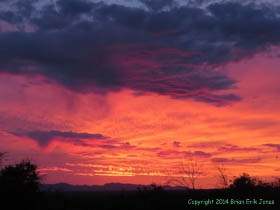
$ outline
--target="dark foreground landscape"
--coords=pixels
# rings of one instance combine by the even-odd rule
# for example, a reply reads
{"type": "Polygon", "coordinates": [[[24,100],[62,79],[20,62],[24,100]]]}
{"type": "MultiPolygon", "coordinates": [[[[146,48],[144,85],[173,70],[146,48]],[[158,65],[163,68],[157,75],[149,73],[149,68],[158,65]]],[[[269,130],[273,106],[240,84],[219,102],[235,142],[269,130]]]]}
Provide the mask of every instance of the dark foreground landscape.
{"type": "Polygon", "coordinates": [[[106,210],[121,209],[125,210],[166,209],[280,209],[280,179],[277,179],[273,182],[268,183],[256,178],[252,178],[250,175],[246,174],[234,178],[231,184],[221,189],[201,190],[203,189],[191,189],[184,187],[180,187],[160,186],[153,184],[149,186],[128,184],[113,183],[100,186],[75,186],[63,183],[52,185],[42,184],[40,176],[36,166],[28,161],[23,161],[17,164],[4,166],[0,171],[0,202],[2,206],[7,206],[7,209],[23,209],[29,210],[33,209],[48,210],[106,210]]]}
{"type": "Polygon", "coordinates": [[[214,189],[216,190],[164,190],[158,186],[153,186],[133,191],[105,191],[101,192],[93,191],[57,191],[39,192],[35,195],[28,196],[24,193],[21,195],[9,195],[13,202],[7,200],[7,195],[4,196],[5,200],[1,201],[1,203],[8,202],[9,209],[14,209],[19,203],[22,209],[60,210],[92,210],[96,209],[105,210],[117,209],[138,210],[148,209],[146,210],[159,209],[280,209],[279,200],[280,189],[263,189],[259,191],[252,192],[246,195],[241,193],[232,191],[228,189],[222,190],[214,189]]]}
{"type": "Polygon", "coordinates": [[[160,187],[154,186],[152,187],[136,191],[95,192],[47,192],[43,193],[41,199],[42,209],[51,209],[60,210],[64,209],[75,210],[84,209],[88,210],[99,209],[144,209],[240,209],[280,209],[279,200],[280,189],[264,189],[258,192],[257,191],[246,195],[242,195],[227,189],[223,190],[188,190],[184,191],[178,190],[164,190],[160,187]]]}

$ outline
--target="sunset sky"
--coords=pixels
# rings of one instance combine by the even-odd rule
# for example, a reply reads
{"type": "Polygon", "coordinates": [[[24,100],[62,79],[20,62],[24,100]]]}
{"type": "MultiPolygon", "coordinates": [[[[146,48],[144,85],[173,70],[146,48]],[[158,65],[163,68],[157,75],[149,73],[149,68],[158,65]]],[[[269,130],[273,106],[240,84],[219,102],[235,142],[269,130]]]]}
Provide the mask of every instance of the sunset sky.
{"type": "Polygon", "coordinates": [[[0,152],[7,152],[5,163],[14,163],[27,158],[36,163],[41,173],[45,175],[44,183],[59,183],[98,185],[111,182],[143,184],[163,184],[171,177],[181,177],[180,166],[192,160],[202,167],[196,187],[212,188],[218,185],[216,166],[224,165],[229,176],[237,176],[244,172],[266,179],[280,176],[280,70],[280,2],[271,0],[240,1],[236,0],[130,0],[0,0],[0,152]]]}

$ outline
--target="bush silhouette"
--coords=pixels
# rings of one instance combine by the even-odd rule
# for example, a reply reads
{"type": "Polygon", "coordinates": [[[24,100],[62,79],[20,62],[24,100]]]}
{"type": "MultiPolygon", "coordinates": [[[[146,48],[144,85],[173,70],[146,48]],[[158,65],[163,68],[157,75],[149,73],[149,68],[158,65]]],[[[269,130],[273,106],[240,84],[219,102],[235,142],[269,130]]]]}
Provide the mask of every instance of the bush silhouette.
{"type": "Polygon", "coordinates": [[[1,189],[6,191],[21,192],[37,192],[39,188],[39,182],[40,178],[39,176],[39,172],[37,172],[37,166],[29,162],[24,160],[14,166],[10,165],[9,166],[5,166],[0,172],[0,183],[1,189]]]}
{"type": "Polygon", "coordinates": [[[1,197],[3,201],[7,202],[12,199],[16,202],[7,203],[11,210],[17,203],[21,203],[21,209],[35,209],[38,201],[38,196],[40,180],[39,172],[37,170],[37,166],[29,161],[24,160],[17,164],[5,166],[0,172],[0,189],[1,197]]]}
{"type": "Polygon", "coordinates": [[[230,188],[246,189],[255,187],[256,185],[256,179],[252,178],[249,174],[243,173],[243,175],[241,175],[241,176],[234,179],[232,185],[231,183],[230,188]]]}
{"type": "Polygon", "coordinates": [[[244,173],[239,177],[235,177],[232,184],[230,185],[230,189],[234,192],[238,193],[240,195],[250,195],[254,192],[256,191],[257,185],[257,179],[251,177],[249,174],[244,173]]]}

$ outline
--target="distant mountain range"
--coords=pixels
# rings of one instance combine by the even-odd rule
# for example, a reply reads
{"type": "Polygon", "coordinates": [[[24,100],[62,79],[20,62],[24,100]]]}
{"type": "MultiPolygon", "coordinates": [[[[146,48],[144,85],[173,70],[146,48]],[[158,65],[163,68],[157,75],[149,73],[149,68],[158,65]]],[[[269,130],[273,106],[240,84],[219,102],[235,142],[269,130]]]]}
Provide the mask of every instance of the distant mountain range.
{"type": "MultiPolygon", "coordinates": [[[[69,191],[88,191],[86,192],[93,191],[120,191],[135,191],[139,189],[139,188],[143,189],[144,187],[149,188],[152,186],[148,185],[126,184],[118,183],[110,183],[102,185],[90,185],[92,186],[86,185],[73,185],[65,183],[59,183],[55,184],[41,184],[39,188],[43,191],[61,191],[65,192],[69,191]]],[[[176,186],[176,187],[165,185],[166,186],[161,186],[163,189],[168,190],[186,190],[186,188],[184,187],[176,186]]]]}

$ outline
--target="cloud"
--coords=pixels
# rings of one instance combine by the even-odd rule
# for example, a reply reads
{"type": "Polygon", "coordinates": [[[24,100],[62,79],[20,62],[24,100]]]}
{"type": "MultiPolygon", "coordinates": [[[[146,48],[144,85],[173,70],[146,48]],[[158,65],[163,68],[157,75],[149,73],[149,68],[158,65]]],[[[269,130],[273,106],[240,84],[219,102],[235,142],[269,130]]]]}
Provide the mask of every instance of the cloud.
{"type": "Polygon", "coordinates": [[[164,150],[157,153],[158,158],[159,157],[166,158],[176,158],[193,157],[206,158],[211,157],[211,155],[210,153],[206,153],[202,151],[189,152],[185,151],[168,150],[164,150]]]}
{"type": "Polygon", "coordinates": [[[40,168],[37,170],[41,172],[44,171],[59,171],[68,172],[72,172],[73,170],[67,168],[53,167],[48,167],[46,168],[40,168]]]}
{"type": "Polygon", "coordinates": [[[246,152],[261,151],[260,148],[252,147],[242,147],[237,145],[231,144],[226,144],[225,142],[221,141],[208,141],[210,142],[199,143],[195,143],[188,146],[188,148],[210,148],[217,149],[218,153],[224,153],[241,152],[246,152]]]}
{"type": "Polygon", "coordinates": [[[180,147],[181,142],[174,141],[173,144],[174,147],[180,147]]]}
{"type": "Polygon", "coordinates": [[[149,8],[149,9],[158,11],[159,10],[163,10],[161,9],[173,7],[177,4],[176,3],[174,0],[140,0],[140,2],[141,2],[149,8]]]}
{"type": "Polygon", "coordinates": [[[213,157],[212,162],[221,163],[237,164],[255,163],[259,163],[261,160],[261,158],[253,158],[239,159],[231,158],[233,159],[225,158],[214,158],[213,157]]]}
{"type": "Polygon", "coordinates": [[[171,157],[176,158],[184,157],[189,154],[187,152],[183,152],[172,150],[164,150],[166,151],[161,151],[157,153],[158,158],[159,157],[171,158],[173,158],[171,157]]]}
{"type": "Polygon", "coordinates": [[[223,144],[225,144],[221,141],[207,141],[209,142],[204,142],[196,143],[189,145],[188,148],[215,148],[223,144]]]}
{"type": "Polygon", "coordinates": [[[149,147],[151,148],[147,147],[140,147],[136,149],[140,151],[152,152],[156,152],[160,150],[160,148],[158,147],[149,147]]]}
{"type": "Polygon", "coordinates": [[[12,134],[19,137],[26,137],[31,139],[37,142],[41,147],[45,147],[49,145],[51,142],[56,140],[59,141],[67,142],[82,146],[89,146],[88,144],[83,141],[84,140],[104,140],[108,138],[100,134],[79,133],[73,132],[65,132],[53,130],[51,131],[43,131],[37,130],[35,131],[21,131],[9,132],[12,134]]]}
{"type": "Polygon", "coordinates": [[[278,10],[264,5],[234,3],[226,2],[211,3],[205,9],[198,6],[177,6],[161,12],[157,9],[172,5],[172,1],[142,1],[151,8],[150,10],[113,4],[93,3],[89,1],[66,0],[59,0],[56,5],[44,3],[40,6],[35,6],[39,1],[18,1],[7,9],[0,9],[0,20],[17,27],[17,31],[11,32],[0,32],[0,57],[0,73],[19,74],[28,76],[37,75],[45,77],[47,82],[53,82],[80,93],[96,93],[101,94],[128,89],[135,91],[138,95],[152,93],[169,96],[176,99],[191,98],[198,101],[220,105],[226,105],[241,100],[241,97],[229,92],[236,87],[237,82],[221,70],[224,65],[249,58],[258,53],[263,52],[271,46],[280,46],[280,19],[277,15],[278,10]],[[33,29],[28,31],[27,26],[33,29]]]}
{"type": "Polygon", "coordinates": [[[195,151],[193,154],[193,156],[201,157],[206,158],[213,156],[209,153],[206,153],[202,151],[195,151]]]}
{"type": "Polygon", "coordinates": [[[241,121],[230,124],[227,125],[230,126],[237,126],[243,128],[247,129],[246,130],[250,129],[251,130],[256,130],[265,129],[277,126],[280,124],[279,121],[268,119],[267,119],[263,118],[265,119],[261,119],[247,120],[241,121]]]}
{"type": "Polygon", "coordinates": [[[280,144],[263,144],[263,146],[265,146],[274,148],[278,151],[280,151],[280,144]]]}
{"type": "Polygon", "coordinates": [[[230,152],[246,152],[255,151],[259,151],[259,149],[258,148],[250,147],[252,148],[246,147],[240,147],[236,145],[228,144],[225,145],[218,148],[218,151],[227,152],[227,153],[230,152]]]}
{"type": "Polygon", "coordinates": [[[124,143],[117,144],[113,145],[111,144],[107,144],[97,145],[101,148],[106,149],[119,149],[117,150],[123,149],[127,149],[125,150],[129,149],[133,149],[136,148],[136,147],[132,145],[128,142],[124,143]]]}
{"type": "MultiPolygon", "coordinates": [[[[65,142],[70,143],[74,145],[88,147],[96,148],[100,148],[106,150],[127,150],[138,149],[136,146],[132,145],[128,142],[120,142],[117,140],[111,139],[101,134],[81,133],[56,131],[57,130],[47,131],[36,130],[32,131],[24,131],[20,130],[20,131],[9,132],[9,133],[19,137],[26,137],[31,139],[37,142],[40,147],[47,147],[51,142],[56,141],[65,142]]],[[[90,157],[91,156],[101,155],[104,154],[104,151],[97,151],[89,153],[81,153],[78,155],[90,157]]]]}
{"type": "Polygon", "coordinates": [[[40,14],[36,16],[31,18],[31,23],[35,25],[41,30],[48,31],[48,30],[63,29],[63,28],[71,26],[76,20],[77,19],[79,20],[82,15],[90,14],[95,4],[92,3],[88,1],[82,0],[60,0],[53,4],[47,5],[40,11],[39,12],[40,14]]]}

